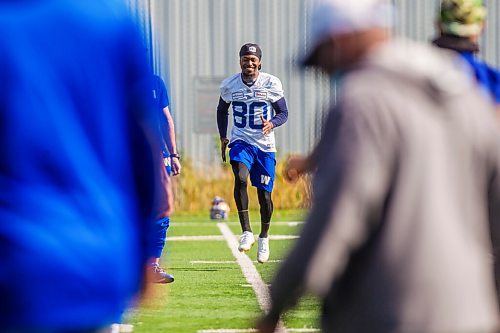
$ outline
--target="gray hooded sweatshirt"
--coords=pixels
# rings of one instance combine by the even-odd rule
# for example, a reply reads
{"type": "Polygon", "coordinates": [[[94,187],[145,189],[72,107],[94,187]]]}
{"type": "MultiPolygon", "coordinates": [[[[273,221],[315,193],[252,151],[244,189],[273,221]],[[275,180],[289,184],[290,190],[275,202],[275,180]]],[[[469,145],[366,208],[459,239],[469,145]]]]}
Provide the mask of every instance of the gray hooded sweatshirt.
{"type": "Polygon", "coordinates": [[[424,45],[403,41],[393,41],[374,49],[364,61],[344,76],[339,103],[330,113],[316,151],[318,167],[313,182],[313,205],[299,239],[272,282],[270,316],[275,317],[294,304],[303,292],[312,292],[323,300],[322,326],[324,331],[338,333],[351,332],[362,333],[393,332],[416,333],[453,332],[495,332],[499,323],[499,314],[494,263],[498,260],[500,212],[500,131],[490,105],[478,91],[476,83],[464,73],[467,67],[456,55],[424,45]]]}

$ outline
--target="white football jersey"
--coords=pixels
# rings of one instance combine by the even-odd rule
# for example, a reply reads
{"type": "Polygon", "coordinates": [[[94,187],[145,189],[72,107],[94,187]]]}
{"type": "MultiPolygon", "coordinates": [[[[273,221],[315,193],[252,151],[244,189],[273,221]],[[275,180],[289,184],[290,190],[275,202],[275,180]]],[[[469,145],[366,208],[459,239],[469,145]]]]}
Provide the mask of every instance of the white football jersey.
{"type": "Polygon", "coordinates": [[[233,114],[233,126],[231,131],[230,142],[238,140],[242,140],[266,152],[276,152],[274,131],[265,136],[262,132],[262,126],[261,114],[267,121],[273,118],[273,110],[271,104],[281,99],[284,95],[282,85],[278,78],[267,73],[260,72],[256,82],[250,87],[243,82],[241,77],[241,73],[236,74],[224,80],[221,85],[220,89],[222,99],[226,102],[232,104],[233,114]]]}

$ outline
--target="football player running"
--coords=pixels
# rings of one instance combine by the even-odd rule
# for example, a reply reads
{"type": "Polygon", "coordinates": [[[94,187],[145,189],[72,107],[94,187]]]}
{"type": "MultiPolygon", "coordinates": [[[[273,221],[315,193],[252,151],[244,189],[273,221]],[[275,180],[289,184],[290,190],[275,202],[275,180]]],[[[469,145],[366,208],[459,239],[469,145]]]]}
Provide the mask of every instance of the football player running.
{"type": "Polygon", "coordinates": [[[275,175],[275,154],[276,150],[275,143],[274,129],[288,121],[288,112],[281,82],[277,77],[260,71],[262,52],[258,44],[248,43],[242,46],[239,53],[241,72],[231,76],[223,81],[220,88],[221,93],[217,110],[217,121],[221,144],[221,153],[222,161],[226,163],[226,147],[230,148],[229,155],[235,181],[234,190],[234,196],[242,231],[238,251],[248,251],[256,241],[250,225],[248,210],[248,202],[247,181],[249,175],[253,187],[257,188],[261,219],[261,229],[258,239],[258,249],[257,260],[261,263],[267,262],[269,258],[269,241],[268,234],[273,208],[271,197],[275,175]],[[227,138],[229,108],[232,103],[233,124],[230,139],[227,138]]]}

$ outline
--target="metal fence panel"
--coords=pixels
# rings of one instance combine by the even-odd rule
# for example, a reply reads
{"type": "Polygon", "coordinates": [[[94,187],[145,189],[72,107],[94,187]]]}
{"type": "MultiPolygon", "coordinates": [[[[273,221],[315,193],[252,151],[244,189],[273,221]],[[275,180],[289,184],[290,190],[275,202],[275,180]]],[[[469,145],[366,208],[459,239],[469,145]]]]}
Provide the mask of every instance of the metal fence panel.
{"type": "MultiPolygon", "coordinates": [[[[152,47],[155,71],[164,78],[168,86],[171,102],[171,108],[176,126],[178,143],[183,154],[191,158],[196,165],[215,165],[219,164],[218,139],[215,112],[218,100],[218,83],[224,78],[239,71],[238,54],[240,46],[247,42],[257,42],[263,50],[263,71],[276,75],[282,80],[289,109],[289,121],[282,127],[276,130],[278,157],[293,152],[307,153],[316,141],[326,105],[335,98],[335,88],[326,77],[312,71],[300,71],[295,64],[297,52],[307,41],[306,23],[311,0],[126,0],[133,13],[141,24],[144,35],[152,47]]],[[[429,42],[435,34],[435,21],[439,0],[392,0],[397,8],[397,17],[394,29],[396,34],[418,40],[429,42]]],[[[485,0],[489,13],[486,32],[481,40],[481,56],[493,65],[500,66],[500,5],[498,0],[485,0]]]]}
{"type": "Polygon", "coordinates": [[[316,138],[317,118],[315,112],[326,104],[329,98],[329,85],[316,73],[299,71],[294,64],[294,58],[299,46],[299,42],[305,40],[305,22],[308,3],[301,1],[279,0],[267,1],[263,0],[158,0],[152,2],[154,34],[158,41],[159,50],[154,51],[160,58],[157,68],[168,83],[172,111],[178,134],[178,142],[184,154],[192,158],[196,164],[218,165],[220,159],[217,147],[218,139],[216,120],[216,108],[218,101],[218,87],[222,79],[239,71],[239,49],[245,42],[257,42],[263,50],[263,70],[279,77],[283,84],[290,114],[289,120],[283,127],[276,129],[278,157],[290,152],[304,152],[310,149],[316,138]],[[207,120],[211,113],[211,123],[207,120]]]}

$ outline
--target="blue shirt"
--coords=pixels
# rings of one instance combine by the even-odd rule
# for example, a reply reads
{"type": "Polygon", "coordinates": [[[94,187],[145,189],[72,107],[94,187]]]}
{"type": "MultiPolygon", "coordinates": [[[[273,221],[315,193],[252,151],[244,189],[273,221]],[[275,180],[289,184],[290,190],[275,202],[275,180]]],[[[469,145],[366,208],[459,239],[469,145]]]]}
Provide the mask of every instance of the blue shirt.
{"type": "Polygon", "coordinates": [[[153,75],[152,84],[152,93],[155,112],[157,118],[159,134],[161,140],[160,144],[161,144],[164,156],[167,157],[169,156],[168,148],[166,142],[170,139],[164,136],[167,134],[164,127],[168,126],[166,118],[163,111],[165,107],[169,107],[169,99],[167,90],[164,82],[158,75],[153,75]]]}
{"type": "Polygon", "coordinates": [[[155,180],[151,178],[153,166],[151,148],[141,128],[150,123],[146,94],[136,87],[147,75],[147,61],[136,30],[126,14],[126,9],[113,0],[99,1],[36,0],[0,2],[0,228],[0,330],[60,330],[97,328],[117,320],[138,290],[145,257],[144,248],[146,217],[150,212],[155,180]]]}
{"type": "Polygon", "coordinates": [[[490,66],[476,58],[472,52],[460,52],[460,55],[469,63],[473,70],[477,80],[481,86],[488,94],[493,100],[496,104],[500,104],[500,71],[490,66]]]}
{"type": "Polygon", "coordinates": [[[159,110],[163,110],[164,108],[169,106],[169,98],[167,90],[164,81],[157,75],[153,75],[153,97],[155,104],[158,109],[159,110]]]}

